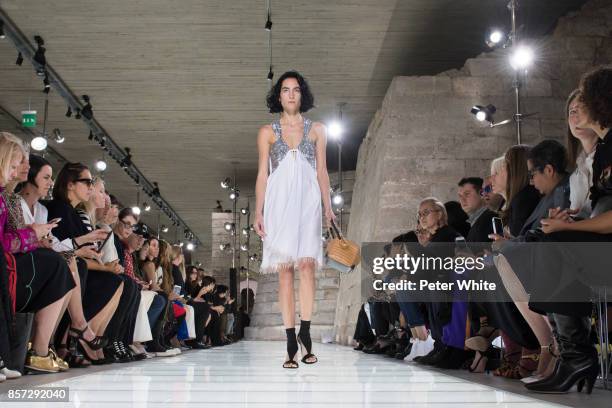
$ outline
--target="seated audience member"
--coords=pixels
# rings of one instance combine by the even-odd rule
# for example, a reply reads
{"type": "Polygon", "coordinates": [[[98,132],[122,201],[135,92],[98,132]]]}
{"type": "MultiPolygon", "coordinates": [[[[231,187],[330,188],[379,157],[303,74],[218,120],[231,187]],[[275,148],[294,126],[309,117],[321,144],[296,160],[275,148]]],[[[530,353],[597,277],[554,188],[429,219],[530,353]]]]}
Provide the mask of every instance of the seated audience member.
{"type": "MultiPolygon", "coordinates": [[[[51,250],[41,248],[37,249],[41,240],[46,237],[57,224],[35,224],[19,229],[13,229],[8,224],[9,208],[3,194],[0,194],[0,236],[7,263],[6,271],[9,279],[9,290],[11,315],[17,312],[35,312],[32,346],[28,352],[25,365],[28,370],[41,373],[52,373],[60,371],[60,364],[66,369],[65,365],[49,347],[55,326],[60,319],[63,308],[76,285],[67,264],[63,258],[51,250]]],[[[1,132],[0,137],[0,193],[17,177],[17,171],[27,153],[20,139],[9,133],[1,132]]],[[[13,378],[19,375],[12,370],[7,370],[3,368],[2,376],[13,378]]]]}

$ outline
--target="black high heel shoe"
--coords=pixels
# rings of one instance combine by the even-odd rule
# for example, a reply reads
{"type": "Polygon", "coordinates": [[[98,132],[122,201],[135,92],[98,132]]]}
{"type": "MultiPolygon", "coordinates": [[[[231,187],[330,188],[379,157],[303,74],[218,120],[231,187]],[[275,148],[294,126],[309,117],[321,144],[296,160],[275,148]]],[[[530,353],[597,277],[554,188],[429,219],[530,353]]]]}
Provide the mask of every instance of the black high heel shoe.
{"type": "Polygon", "coordinates": [[[96,351],[105,347],[108,345],[108,338],[101,336],[97,336],[91,341],[85,339],[84,336],[85,331],[89,328],[88,324],[82,331],[73,327],[69,327],[69,334],[70,336],[85,342],[91,350],[96,351]]]}
{"type": "Polygon", "coordinates": [[[318,362],[318,358],[311,352],[312,348],[310,337],[308,336],[307,340],[310,344],[311,346],[309,350],[309,348],[305,346],[304,341],[302,338],[303,333],[301,333],[297,336],[297,340],[300,347],[301,357],[302,355],[301,361],[305,364],[313,364],[318,362]],[[303,351],[306,350],[306,353],[303,351]],[[314,361],[312,360],[314,357],[314,361]]]}
{"type": "Polygon", "coordinates": [[[298,350],[295,333],[295,328],[291,328],[286,330],[287,338],[287,349],[286,360],[283,364],[283,368],[290,369],[296,369],[300,366],[295,360],[295,355],[297,354],[298,350]]]}

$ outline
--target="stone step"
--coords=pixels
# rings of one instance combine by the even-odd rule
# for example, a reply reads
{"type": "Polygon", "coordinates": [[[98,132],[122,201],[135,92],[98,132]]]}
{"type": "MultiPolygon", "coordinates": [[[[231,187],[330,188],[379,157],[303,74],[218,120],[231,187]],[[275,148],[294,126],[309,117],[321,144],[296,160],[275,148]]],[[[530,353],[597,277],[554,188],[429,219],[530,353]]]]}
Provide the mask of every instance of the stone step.
{"type": "MultiPolygon", "coordinates": [[[[276,326],[256,327],[245,327],[245,339],[250,340],[279,340],[283,341],[286,340],[286,335],[284,326],[280,325],[274,325],[276,326]]],[[[329,339],[334,340],[334,332],[333,325],[320,325],[312,325],[310,330],[312,341],[316,343],[321,343],[322,338],[322,334],[329,339]]],[[[299,331],[299,326],[297,326],[295,331],[299,331]]],[[[316,353],[316,349],[312,350],[317,354],[316,353]]],[[[282,362],[280,362],[281,366],[282,362]]]]}
{"type": "MultiPolygon", "coordinates": [[[[339,286],[339,280],[340,274],[338,271],[331,269],[326,269],[316,276],[317,288],[334,287],[339,286]]],[[[268,274],[263,276],[258,281],[258,294],[273,292],[278,290],[278,274],[268,274]]],[[[296,273],[294,284],[296,288],[299,287],[299,274],[296,273]]]]}
{"type": "MultiPolygon", "coordinates": [[[[262,313],[257,315],[253,314],[251,317],[250,327],[265,327],[279,325],[283,325],[282,316],[280,313],[262,313]]],[[[311,319],[312,322],[318,324],[326,324],[333,325],[335,317],[335,311],[330,312],[324,312],[314,313],[311,319]]],[[[297,311],[295,321],[299,323],[300,319],[297,311]]]]}
{"type": "MultiPolygon", "coordinates": [[[[259,303],[255,300],[254,307],[252,315],[254,316],[260,314],[277,313],[281,312],[280,311],[279,301],[274,301],[259,303]]],[[[313,309],[314,313],[321,312],[325,312],[329,311],[332,312],[336,310],[336,298],[332,299],[320,300],[314,302],[314,307],[313,309]]],[[[296,303],[296,310],[300,310],[300,304],[299,299],[296,303]]]]}
{"type": "MultiPolygon", "coordinates": [[[[327,289],[319,289],[315,291],[315,300],[336,299],[339,289],[337,288],[329,288],[327,289]]],[[[255,299],[255,303],[264,303],[278,300],[278,291],[258,293],[255,299]]],[[[295,288],[295,298],[299,300],[299,288],[295,288]]]]}

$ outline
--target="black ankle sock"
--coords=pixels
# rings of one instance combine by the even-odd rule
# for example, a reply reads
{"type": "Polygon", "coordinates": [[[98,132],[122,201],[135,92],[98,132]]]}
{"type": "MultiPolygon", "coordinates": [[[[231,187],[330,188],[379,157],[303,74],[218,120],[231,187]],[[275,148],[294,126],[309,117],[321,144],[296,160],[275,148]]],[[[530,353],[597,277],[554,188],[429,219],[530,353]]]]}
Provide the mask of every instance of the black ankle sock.
{"type": "Polygon", "coordinates": [[[295,355],[296,354],[298,350],[298,346],[296,337],[295,328],[288,328],[290,329],[286,329],[287,343],[287,351],[290,360],[293,360],[295,355]]]}
{"type": "Polygon", "coordinates": [[[299,333],[300,339],[308,352],[312,349],[312,344],[310,336],[310,321],[302,320],[301,320],[299,333]]]}

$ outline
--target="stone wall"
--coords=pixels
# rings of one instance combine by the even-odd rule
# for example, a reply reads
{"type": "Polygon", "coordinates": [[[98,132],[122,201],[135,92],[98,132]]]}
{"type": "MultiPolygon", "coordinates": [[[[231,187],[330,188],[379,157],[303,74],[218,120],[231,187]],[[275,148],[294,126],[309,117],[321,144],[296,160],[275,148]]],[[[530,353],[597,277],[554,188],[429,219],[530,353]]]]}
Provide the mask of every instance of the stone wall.
{"type": "MultiPolygon", "coordinates": [[[[461,176],[487,176],[491,160],[517,142],[514,124],[490,128],[474,120],[469,111],[472,106],[492,104],[497,107],[496,122],[511,117],[514,111],[512,88],[513,75],[509,67],[507,50],[496,50],[468,60],[462,69],[449,71],[433,76],[394,78],[380,107],[370,125],[365,140],[360,147],[348,235],[350,239],[360,242],[388,240],[414,227],[418,202],[424,197],[435,196],[443,201],[456,200],[456,185],[461,176]]],[[[612,5],[610,1],[595,0],[586,4],[583,9],[560,19],[552,35],[532,42],[537,49],[538,60],[525,79],[522,102],[524,113],[539,112],[523,122],[523,143],[533,144],[545,138],[564,140],[566,129],[564,116],[565,100],[570,91],[576,87],[581,74],[594,65],[612,63],[612,5]]],[[[343,343],[351,342],[358,311],[362,302],[360,269],[351,274],[341,277],[339,297],[336,310],[336,341],[343,343]]]]}

